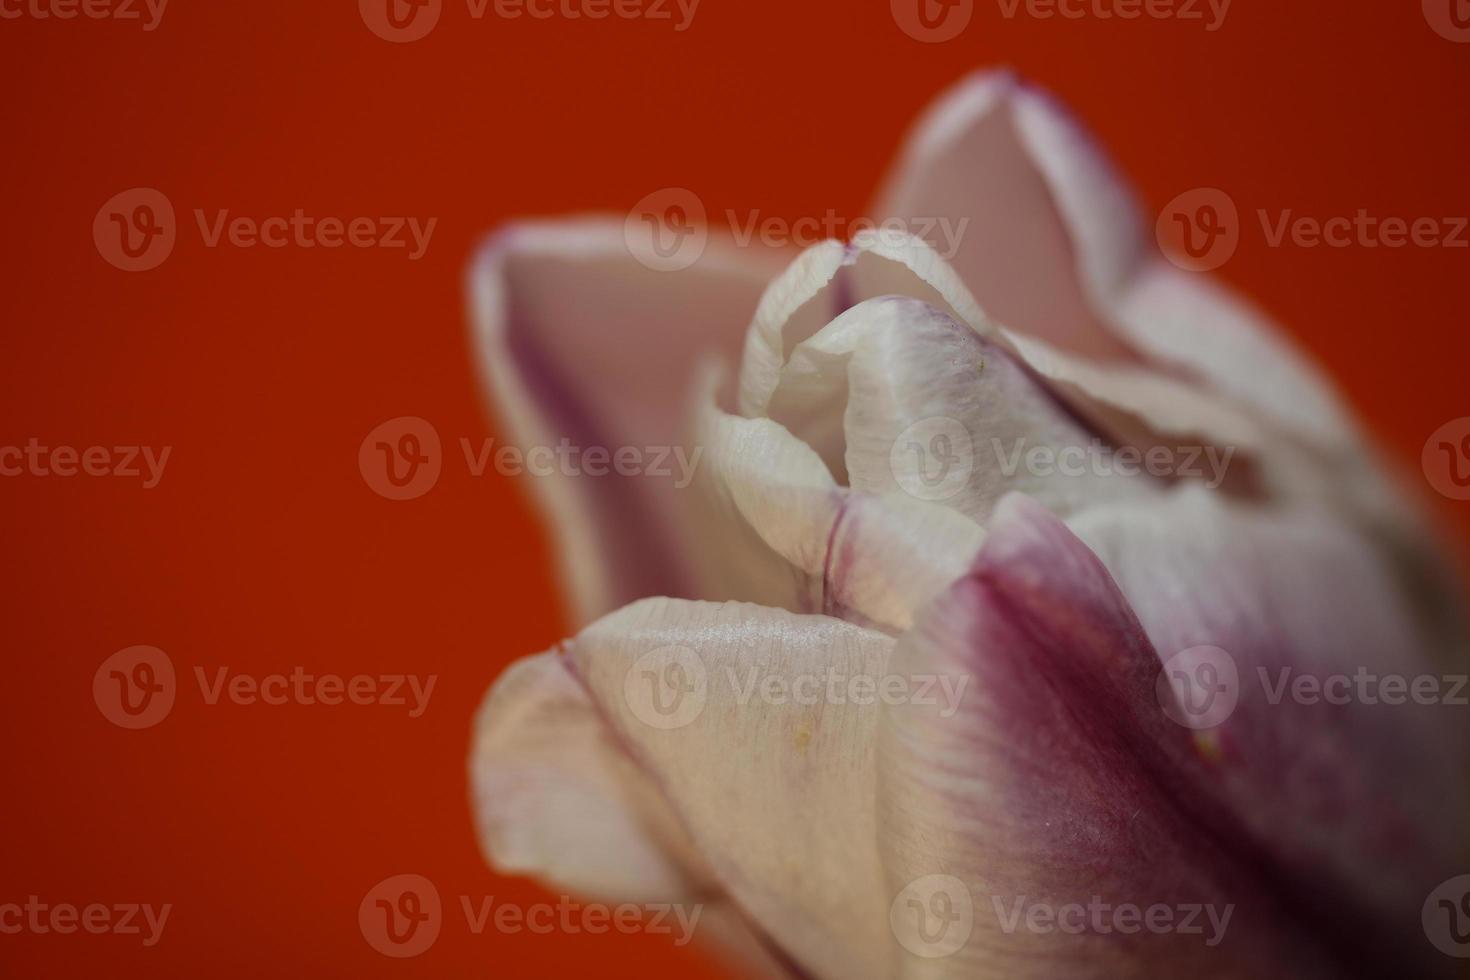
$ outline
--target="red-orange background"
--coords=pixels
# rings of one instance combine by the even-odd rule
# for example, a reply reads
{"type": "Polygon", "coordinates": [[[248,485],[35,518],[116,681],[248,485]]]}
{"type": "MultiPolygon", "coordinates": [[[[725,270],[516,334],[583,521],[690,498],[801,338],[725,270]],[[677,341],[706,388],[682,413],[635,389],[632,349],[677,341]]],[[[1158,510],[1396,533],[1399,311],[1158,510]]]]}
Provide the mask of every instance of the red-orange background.
{"type": "MultiPolygon", "coordinates": [[[[1006,20],[986,1],[960,40],[925,46],[899,32],[883,0],[703,0],[688,32],[649,21],[472,21],[454,0],[429,38],[392,46],[367,31],[353,2],[175,3],[153,33],[117,21],[0,20],[4,205],[0,443],[172,445],[173,455],[157,490],[119,479],[0,478],[5,576],[0,901],[173,903],[160,945],[114,936],[0,935],[0,974],[22,976],[560,976],[585,968],[607,977],[719,975],[699,954],[654,937],[474,935],[452,925],[422,958],[390,961],[364,943],[355,916],[363,892],[390,873],[418,872],[434,880],[450,906],[461,893],[529,903],[547,894],[489,872],[475,848],[463,775],[471,713],[489,682],[514,657],[546,647],[563,633],[544,535],[515,482],[449,465],[436,490],[412,503],[387,502],[364,485],[355,460],[364,434],[394,415],[427,417],[449,443],[503,433],[483,412],[467,341],[460,279],[475,241],[510,216],[625,208],[661,186],[691,187],[709,208],[784,217],[861,214],[913,115],[944,86],[973,67],[1007,62],[1055,91],[1097,130],[1154,209],[1197,185],[1224,187],[1243,209],[1413,217],[1470,215],[1470,51],[1431,32],[1417,4],[1236,1],[1220,32],[1178,21],[1006,20]],[[168,651],[188,689],[193,669],[439,674],[430,710],[416,721],[386,707],[207,707],[187,693],[161,726],[133,733],[109,725],[91,701],[92,672],[114,650],[147,642],[168,651]],[[426,258],[408,263],[401,251],[203,248],[191,224],[193,207],[243,214],[410,215],[440,218],[426,258]],[[91,220],[105,199],[134,185],[160,188],[180,211],[180,245],[160,269],[131,275],[105,264],[92,244],[91,220]]],[[[1271,249],[1250,233],[1223,276],[1259,300],[1325,361],[1393,452],[1412,468],[1431,431],[1466,411],[1466,250],[1271,249]]],[[[1470,529],[1465,510],[1440,501],[1450,524],[1470,529]]]]}

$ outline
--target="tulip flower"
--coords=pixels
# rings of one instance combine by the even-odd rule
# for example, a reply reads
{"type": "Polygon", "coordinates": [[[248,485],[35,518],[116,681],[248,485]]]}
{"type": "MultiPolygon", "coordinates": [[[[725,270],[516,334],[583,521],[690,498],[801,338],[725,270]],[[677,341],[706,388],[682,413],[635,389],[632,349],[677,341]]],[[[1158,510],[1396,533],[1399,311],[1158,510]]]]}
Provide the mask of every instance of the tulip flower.
{"type": "Polygon", "coordinates": [[[508,668],[487,696],[474,733],[469,779],[483,848],[492,866],[592,900],[701,904],[700,932],[757,975],[839,978],[1306,977],[1452,975],[1456,950],[1470,955],[1470,901],[1445,885],[1469,870],[1463,684],[1465,644],[1450,575],[1406,496],[1318,371],[1251,306],[1161,253],[1128,190],[1079,126],[1045,95],[1003,73],[965,79],[921,120],[873,212],[885,220],[845,241],[820,241],[794,257],[711,234],[690,266],[670,272],[657,223],[592,218],[515,225],[496,234],[472,269],[470,286],[485,384],[521,446],[606,447],[605,475],[553,473],[530,480],[551,528],[577,636],[508,668]],[[653,464],[677,449],[698,464],[683,482],[653,464]],[[923,230],[945,219],[956,234],[943,256],[923,230]]]}

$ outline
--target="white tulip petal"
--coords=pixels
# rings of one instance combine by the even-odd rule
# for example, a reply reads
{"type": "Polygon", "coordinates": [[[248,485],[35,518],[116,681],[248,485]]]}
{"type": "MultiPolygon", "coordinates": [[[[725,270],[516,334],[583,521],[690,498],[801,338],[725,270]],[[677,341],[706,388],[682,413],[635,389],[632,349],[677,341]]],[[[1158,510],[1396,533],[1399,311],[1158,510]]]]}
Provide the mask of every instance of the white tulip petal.
{"type": "Polygon", "coordinates": [[[907,628],[917,611],[962,572],[983,540],[981,526],[952,509],[899,494],[877,497],[838,486],[814,450],[772,419],[750,419],[725,413],[708,397],[698,415],[696,442],[705,449],[706,462],[699,474],[700,486],[712,505],[700,523],[707,530],[701,551],[708,559],[706,591],[802,612],[821,612],[895,631],[907,628]]]}
{"type": "Polygon", "coordinates": [[[805,616],[743,604],[654,599],[636,603],[592,625],[572,643],[568,654],[609,724],[657,782],[727,894],[804,969],[818,976],[882,977],[889,947],[881,872],[874,833],[874,745],[880,703],[854,691],[853,679],[882,679],[893,642],[888,636],[827,617],[805,616]]]}
{"type": "Polygon", "coordinates": [[[1107,463],[1111,444],[1095,435],[1029,375],[1007,351],[928,303],[893,295],[856,304],[792,351],[770,405],[771,416],[815,448],[855,491],[879,496],[904,495],[954,508],[983,526],[996,502],[1009,490],[1026,492],[1058,513],[1148,495],[1157,488],[1147,475],[1120,472],[1107,463]]]}
{"type": "Polygon", "coordinates": [[[530,874],[578,895],[650,902],[685,901],[710,891],[708,876],[654,785],[618,743],[561,653],[548,652],[516,662],[497,680],[480,711],[470,761],[470,773],[481,843],[491,864],[504,873],[530,874]]]}

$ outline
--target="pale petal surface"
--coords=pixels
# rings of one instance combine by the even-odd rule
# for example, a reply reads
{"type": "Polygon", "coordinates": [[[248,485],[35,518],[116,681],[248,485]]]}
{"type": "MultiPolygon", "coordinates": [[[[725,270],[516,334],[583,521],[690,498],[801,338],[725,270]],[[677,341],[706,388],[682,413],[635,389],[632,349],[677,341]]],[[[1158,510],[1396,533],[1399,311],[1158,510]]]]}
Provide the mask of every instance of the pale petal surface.
{"type": "Polygon", "coordinates": [[[1420,902],[1440,882],[1466,871],[1467,727],[1447,705],[1305,701],[1278,684],[1366,672],[1412,678],[1464,672],[1466,648],[1447,573],[1327,385],[1246,303],[1160,257],[1132,196],[1082,129],[1048,98],[1003,73],[961,83],[921,123],[880,199],[879,217],[949,220],[956,251],[891,228],[809,248],[781,272],[718,242],[686,273],[655,272],[621,223],[589,221],[511,229],[488,248],[473,278],[486,376],[520,441],[681,447],[700,454],[687,488],[648,479],[541,479],[581,630],[572,642],[510,668],[485,700],[470,766],[482,843],[493,864],[584,894],[709,903],[715,934],[766,973],[816,977],[1013,978],[1435,976],[1449,963],[1422,939],[1420,902]],[[1061,910],[1101,905],[1190,914],[1197,928],[1057,928],[1061,910]],[[1220,465],[1216,473],[1099,471],[1095,452],[1189,450],[1220,465]],[[1229,664],[1229,709],[1204,726],[1170,679],[1229,664]]]}
{"type": "Polygon", "coordinates": [[[564,472],[532,478],[534,492],[547,511],[574,619],[584,623],[639,596],[688,593],[689,577],[676,487],[681,478],[674,447],[694,458],[684,439],[699,358],[737,352],[753,305],[776,267],[768,253],[712,239],[697,264],[680,271],[661,271],[642,254],[649,244],[621,221],[587,219],[511,226],[488,243],[472,269],[469,284],[481,368],[498,409],[523,453],[536,446],[555,447],[564,439],[580,449],[600,446],[611,454],[624,447],[640,450],[645,469],[669,474],[587,476],[564,472]]]}

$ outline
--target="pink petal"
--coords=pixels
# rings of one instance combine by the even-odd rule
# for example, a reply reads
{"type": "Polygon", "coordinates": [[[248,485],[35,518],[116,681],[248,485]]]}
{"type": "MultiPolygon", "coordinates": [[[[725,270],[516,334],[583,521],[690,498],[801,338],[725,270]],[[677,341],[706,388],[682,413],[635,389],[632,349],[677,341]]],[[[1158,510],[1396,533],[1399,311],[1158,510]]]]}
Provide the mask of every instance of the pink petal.
{"type": "MultiPolygon", "coordinates": [[[[1096,361],[1148,360],[1168,372],[1203,378],[1221,392],[1266,412],[1276,423],[1307,438],[1339,448],[1351,440],[1351,424],[1329,385],[1262,316],[1196,274],[1183,272],[1164,261],[1151,237],[1154,221],[1141,219],[1135,198],[1084,128],[1049,96],[1005,73],[978,73],[941,98],[916,127],[876,209],[878,215],[908,219],[968,221],[952,262],[977,299],[997,320],[1055,348],[1096,361]]],[[[931,230],[930,244],[946,244],[931,230]]]]}
{"type": "Polygon", "coordinates": [[[576,447],[634,448],[651,470],[657,454],[669,476],[595,477],[558,474],[530,480],[548,514],[575,618],[583,622],[642,595],[690,593],[688,561],[681,546],[672,447],[688,450],[681,438],[698,358],[709,353],[734,355],[759,296],[776,267],[767,253],[712,239],[697,264],[679,272],[659,271],[634,256],[641,243],[621,221],[587,219],[574,222],[514,225],[498,234],[484,249],[472,272],[470,286],[481,366],[496,403],[519,447],[556,446],[565,437],[576,447]]]}
{"type": "MultiPolygon", "coordinates": [[[[1221,789],[1212,758],[1198,751],[1189,731],[1167,719],[1156,695],[1160,661],[1127,603],[1097,558],[1039,505],[1014,496],[1003,502],[975,567],[897,646],[891,668],[906,674],[971,672],[975,678],[961,710],[948,719],[934,709],[910,704],[889,712],[880,750],[880,832],[895,896],[912,883],[951,881],[969,898],[971,934],[963,945],[931,960],[920,949],[903,975],[938,977],[1370,976],[1417,968],[1434,974],[1440,963],[1418,930],[1420,898],[1401,908],[1394,888],[1365,893],[1327,864],[1290,860],[1277,839],[1284,822],[1263,828],[1241,811],[1246,799],[1221,789]],[[1232,918],[1216,946],[1177,931],[1103,934],[1088,928],[1076,935],[1005,928],[1004,914],[1021,898],[1050,907],[1100,900],[1110,904],[1234,907],[1232,918]]],[[[1391,878],[1399,869],[1364,852],[1358,860],[1391,878]]],[[[1270,767],[1277,760],[1268,752],[1251,763],[1270,767]]]]}
{"type": "Polygon", "coordinates": [[[1238,678],[1238,704],[1220,726],[1199,733],[1199,746],[1215,777],[1210,783],[1284,868],[1337,886],[1367,907],[1378,920],[1409,931],[1429,890],[1469,858],[1462,820],[1470,810],[1470,757],[1454,704],[1374,704],[1357,694],[1355,676],[1425,678],[1467,673],[1463,659],[1440,656],[1455,647],[1412,600],[1419,586],[1394,579],[1394,569],[1370,543],[1342,525],[1311,511],[1277,512],[1239,509],[1210,494],[1188,491],[1144,508],[1122,506],[1080,515],[1071,524],[1110,569],[1163,659],[1207,645],[1225,651],[1238,678]],[[1334,705],[1319,694],[1298,698],[1288,692],[1303,677],[1321,682],[1338,676],[1334,705]]]}

